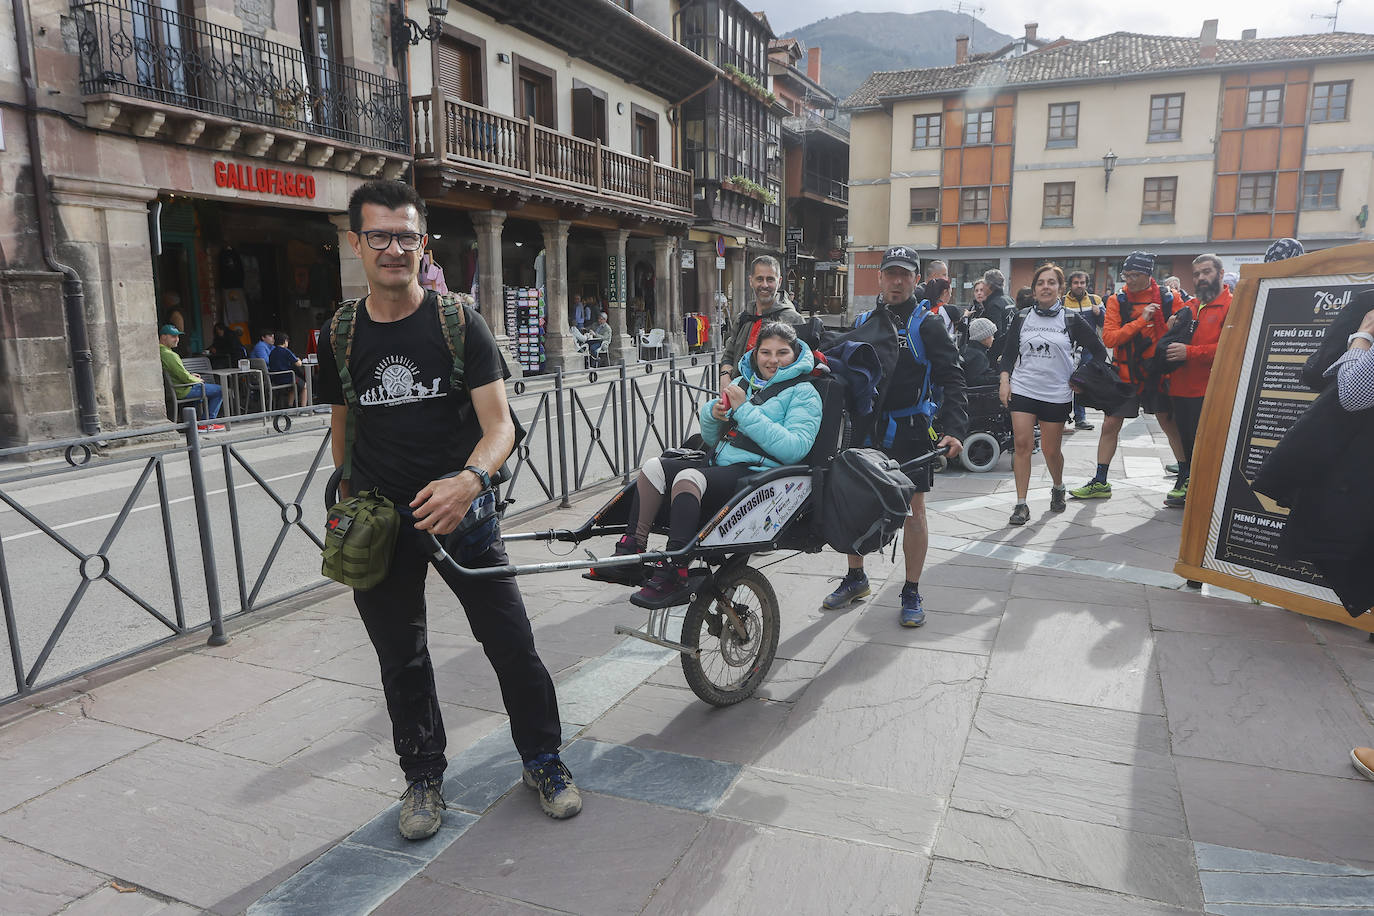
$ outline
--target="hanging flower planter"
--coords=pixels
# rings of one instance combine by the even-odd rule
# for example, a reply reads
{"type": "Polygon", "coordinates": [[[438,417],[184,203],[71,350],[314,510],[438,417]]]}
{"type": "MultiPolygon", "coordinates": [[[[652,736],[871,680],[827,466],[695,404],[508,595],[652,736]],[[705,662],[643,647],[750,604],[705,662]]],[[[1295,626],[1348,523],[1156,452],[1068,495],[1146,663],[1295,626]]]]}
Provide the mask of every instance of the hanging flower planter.
{"type": "Polygon", "coordinates": [[[759,201],[769,205],[776,203],[777,197],[772,191],[743,176],[735,175],[722,181],[722,188],[759,201]]]}

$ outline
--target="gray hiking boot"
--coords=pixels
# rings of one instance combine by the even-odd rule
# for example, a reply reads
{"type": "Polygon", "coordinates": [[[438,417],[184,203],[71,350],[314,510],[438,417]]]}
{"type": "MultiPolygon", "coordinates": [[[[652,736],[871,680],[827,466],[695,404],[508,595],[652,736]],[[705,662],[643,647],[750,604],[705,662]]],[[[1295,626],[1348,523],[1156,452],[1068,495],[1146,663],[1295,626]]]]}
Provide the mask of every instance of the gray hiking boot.
{"type": "Polygon", "coordinates": [[[442,777],[435,776],[413,780],[403,795],[398,824],[399,833],[408,840],[419,840],[428,838],[437,832],[442,822],[442,811],[447,807],[441,793],[442,777]]]}
{"type": "Polygon", "coordinates": [[[539,792],[541,809],[549,816],[558,819],[569,818],[581,812],[582,804],[580,794],[569,771],[556,754],[545,754],[525,763],[522,779],[525,785],[539,792]]]}

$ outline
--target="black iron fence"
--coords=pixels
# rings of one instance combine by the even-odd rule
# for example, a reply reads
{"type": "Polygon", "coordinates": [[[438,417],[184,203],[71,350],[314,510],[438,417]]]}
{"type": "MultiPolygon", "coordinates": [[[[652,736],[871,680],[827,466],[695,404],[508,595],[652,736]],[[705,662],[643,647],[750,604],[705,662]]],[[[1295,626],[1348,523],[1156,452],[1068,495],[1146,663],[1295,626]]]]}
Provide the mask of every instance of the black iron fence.
{"type": "MultiPolygon", "coordinates": [[[[224,623],[327,584],[319,572],[330,439],[328,409],[323,406],[228,418],[229,433],[202,438],[189,411],[185,423],[132,433],[0,451],[0,459],[65,449],[67,463],[0,471],[0,606],[13,676],[13,691],[0,687],[0,705],[196,631],[209,631],[211,644],[224,643],[224,623]],[[108,440],[125,440],[116,457],[92,458],[108,440]]],[[[512,476],[502,495],[512,500],[508,527],[552,504],[567,506],[576,491],[629,478],[644,459],[681,442],[698,428],[698,410],[718,381],[714,353],[517,380],[508,387],[512,406],[529,433],[511,460],[512,476]]]]}
{"type": "Polygon", "coordinates": [[[190,109],[231,120],[297,131],[366,147],[405,153],[409,104],[402,83],[309,53],[139,0],[101,0],[73,4],[72,11],[78,37],[82,91],[88,95],[107,93],[190,109]]]}

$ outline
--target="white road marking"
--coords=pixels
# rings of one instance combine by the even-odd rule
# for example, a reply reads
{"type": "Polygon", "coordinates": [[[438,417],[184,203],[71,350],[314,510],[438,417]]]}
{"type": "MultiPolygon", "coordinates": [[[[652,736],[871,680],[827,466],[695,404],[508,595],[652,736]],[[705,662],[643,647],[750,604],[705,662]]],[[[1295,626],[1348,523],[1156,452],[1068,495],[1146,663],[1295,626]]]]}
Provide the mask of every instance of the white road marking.
{"type": "MultiPolygon", "coordinates": [[[[49,527],[58,531],[96,522],[110,520],[118,517],[118,511],[89,517],[49,527]]],[[[5,536],[0,542],[4,544],[46,533],[37,529],[5,536]]],[[[299,471],[293,473],[265,479],[269,483],[277,482],[303,476],[308,472],[299,471]]],[[[161,503],[154,503],[134,507],[130,514],[157,508],[161,503]]],[[[168,506],[195,499],[193,494],[168,500],[168,506]]],[[[235,486],[235,490],[258,486],[257,480],[250,480],[235,486]]],[[[218,488],[207,491],[207,497],[226,493],[228,488],[218,488]]]]}

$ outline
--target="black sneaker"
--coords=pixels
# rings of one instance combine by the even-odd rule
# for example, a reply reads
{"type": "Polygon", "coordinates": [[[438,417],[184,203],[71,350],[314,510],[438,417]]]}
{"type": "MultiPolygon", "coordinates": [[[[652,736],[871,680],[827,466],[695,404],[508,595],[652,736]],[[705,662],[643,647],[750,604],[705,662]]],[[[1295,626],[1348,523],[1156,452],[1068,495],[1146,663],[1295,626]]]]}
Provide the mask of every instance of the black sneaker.
{"type": "Polygon", "coordinates": [[[1065,511],[1067,506],[1066,499],[1066,488],[1062,485],[1051,489],[1050,511],[1056,513],[1060,513],[1065,511]]]}
{"type": "Polygon", "coordinates": [[[398,824],[399,833],[408,840],[422,840],[434,835],[442,824],[442,811],[447,807],[441,792],[442,779],[436,775],[412,781],[403,795],[398,824]]]}
{"type": "Polygon", "coordinates": [[[630,597],[631,604],[644,608],[654,610],[685,604],[690,600],[692,589],[687,567],[668,560],[661,560],[653,567],[654,572],[639,590],[630,597]]]}
{"type": "Polygon", "coordinates": [[[538,791],[541,809],[549,816],[556,819],[567,819],[581,812],[582,804],[580,794],[569,771],[556,754],[545,754],[525,763],[522,779],[525,785],[538,791]]]}
{"type": "Polygon", "coordinates": [[[1074,425],[1076,430],[1086,431],[1090,431],[1094,429],[1095,425],[1085,419],[1083,420],[1076,421],[1074,425]]]}
{"type": "MultiPolygon", "coordinates": [[[[628,564],[615,566],[595,567],[583,574],[583,578],[594,581],[628,585],[640,585],[644,578],[644,568],[642,564],[628,564]]],[[[625,556],[642,552],[629,534],[621,538],[615,546],[613,556],[625,556]]]]}
{"type": "Polygon", "coordinates": [[[1030,513],[1027,503],[1018,503],[1015,507],[1009,519],[1009,525],[1014,526],[1021,526],[1027,523],[1030,519],[1030,513]]]}

